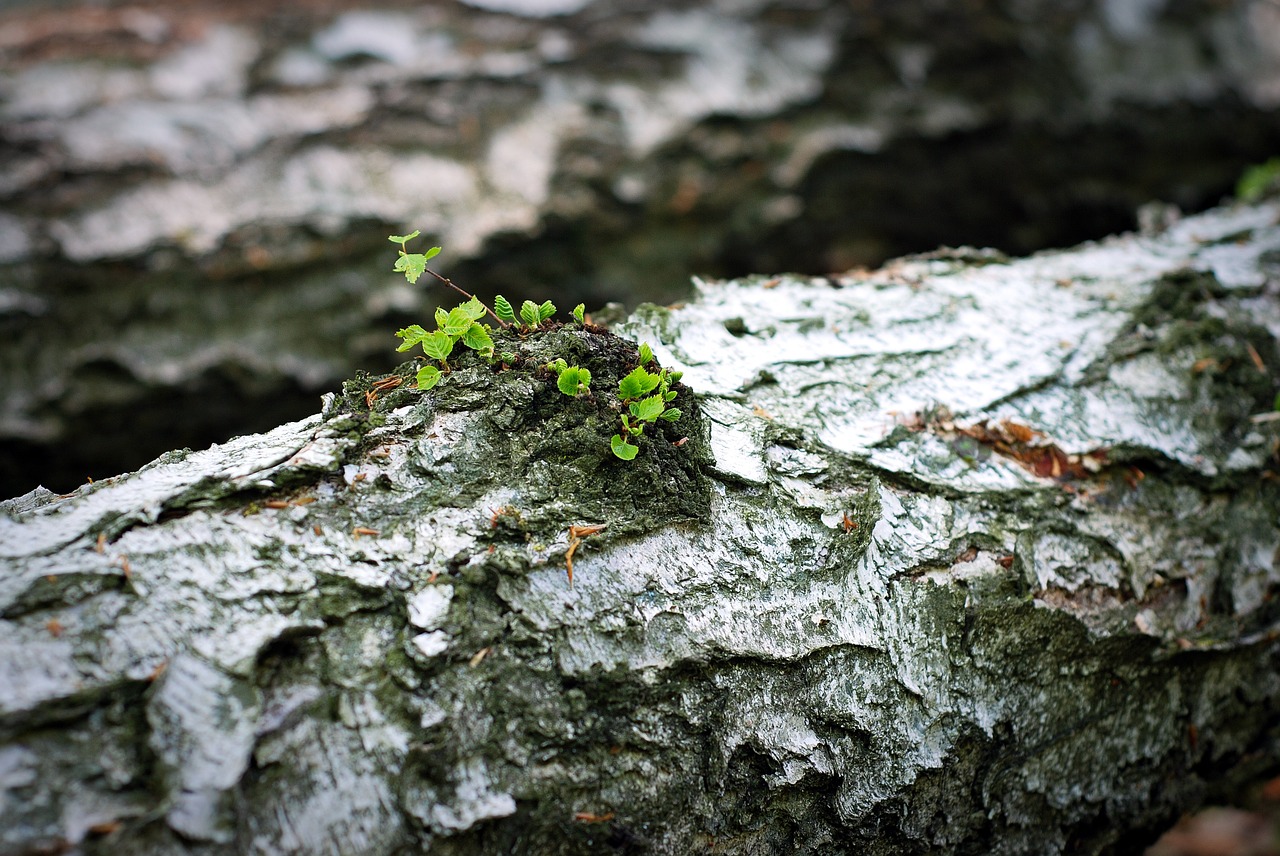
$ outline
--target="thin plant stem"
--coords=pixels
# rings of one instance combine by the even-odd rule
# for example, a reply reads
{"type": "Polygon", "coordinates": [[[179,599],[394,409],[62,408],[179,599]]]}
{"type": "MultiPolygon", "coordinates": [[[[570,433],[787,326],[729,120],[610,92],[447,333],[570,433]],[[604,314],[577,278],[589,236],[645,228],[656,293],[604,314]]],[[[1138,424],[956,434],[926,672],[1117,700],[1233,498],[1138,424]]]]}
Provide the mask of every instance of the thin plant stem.
{"type": "MultiPolygon", "coordinates": [[[[425,268],[425,272],[430,274],[442,283],[458,292],[469,300],[475,299],[473,295],[464,290],[455,284],[448,278],[443,276],[429,268],[425,268]]],[[[500,318],[485,304],[485,309],[488,314],[504,328],[510,328],[509,324],[500,318]]]]}

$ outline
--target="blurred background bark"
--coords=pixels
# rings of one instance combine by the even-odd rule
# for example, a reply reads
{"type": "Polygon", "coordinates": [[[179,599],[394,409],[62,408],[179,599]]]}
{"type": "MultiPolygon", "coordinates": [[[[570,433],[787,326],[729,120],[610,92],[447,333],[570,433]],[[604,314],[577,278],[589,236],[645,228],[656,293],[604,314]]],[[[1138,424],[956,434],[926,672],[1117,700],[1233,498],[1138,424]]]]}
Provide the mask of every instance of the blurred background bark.
{"type": "Polygon", "coordinates": [[[445,249],[440,268],[483,295],[551,297],[560,304],[681,300],[690,275],[839,271],[943,244],[980,244],[1019,254],[1132,228],[1136,207],[1154,198],[1195,210],[1227,194],[1242,167],[1280,151],[1280,5],[1272,0],[1150,0],[943,2],[783,0],[478,0],[426,3],[296,2],[27,2],[0,13],[0,494],[14,495],[42,483],[56,490],[133,468],[170,447],[199,447],[315,411],[318,395],[358,368],[384,369],[394,361],[392,331],[428,312],[435,295],[394,275],[387,233],[418,229],[445,249]]]}

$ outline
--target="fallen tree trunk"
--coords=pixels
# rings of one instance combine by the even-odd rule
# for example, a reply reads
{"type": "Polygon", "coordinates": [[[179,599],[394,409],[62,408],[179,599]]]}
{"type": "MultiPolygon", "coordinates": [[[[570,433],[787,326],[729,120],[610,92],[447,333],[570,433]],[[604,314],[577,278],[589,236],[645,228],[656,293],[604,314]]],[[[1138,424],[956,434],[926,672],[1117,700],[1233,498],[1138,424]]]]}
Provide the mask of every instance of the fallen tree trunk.
{"type": "Polygon", "coordinates": [[[831,280],[785,277],[700,285],[698,300],[678,309],[642,308],[614,332],[651,344],[663,365],[684,370],[680,419],[642,438],[635,462],[612,457],[609,387],[637,361],[633,344],[575,324],[524,338],[503,371],[464,357],[430,393],[358,377],[317,416],[200,452],[173,452],[139,471],[59,497],[41,490],[7,502],[0,524],[0,847],[4,852],[255,853],[1125,853],[1219,790],[1276,768],[1279,733],[1276,424],[1268,415],[1275,390],[1280,205],[1220,209],[1151,234],[1011,261],[986,251],[942,251],[831,280]],[[541,366],[555,354],[593,369],[593,397],[565,398],[541,366]]]}

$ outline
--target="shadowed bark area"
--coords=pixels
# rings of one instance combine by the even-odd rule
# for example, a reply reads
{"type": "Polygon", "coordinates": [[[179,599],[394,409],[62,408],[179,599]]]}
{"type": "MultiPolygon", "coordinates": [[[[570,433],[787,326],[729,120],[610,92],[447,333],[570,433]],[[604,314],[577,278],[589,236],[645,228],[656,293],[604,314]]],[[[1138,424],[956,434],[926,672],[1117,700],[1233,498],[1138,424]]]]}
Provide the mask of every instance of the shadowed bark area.
{"type": "Polygon", "coordinates": [[[854,276],[699,282],[697,299],[678,310],[644,306],[610,333],[575,323],[498,339],[499,365],[460,355],[432,391],[412,389],[413,362],[384,377],[358,376],[316,416],[199,452],[172,452],[140,470],[59,496],[39,490],[5,503],[0,532],[0,846],[5,852],[387,854],[779,853],[1128,853],[1185,811],[1276,769],[1280,728],[1277,424],[1270,416],[1280,364],[1280,204],[1223,208],[1147,233],[1013,261],[991,251],[937,251],[854,276]],[[662,366],[683,371],[680,420],[645,434],[634,462],[612,457],[617,380],[640,360],[633,342],[649,342],[662,366]],[[545,365],[557,356],[593,370],[593,396],[562,396],[545,365]]]}

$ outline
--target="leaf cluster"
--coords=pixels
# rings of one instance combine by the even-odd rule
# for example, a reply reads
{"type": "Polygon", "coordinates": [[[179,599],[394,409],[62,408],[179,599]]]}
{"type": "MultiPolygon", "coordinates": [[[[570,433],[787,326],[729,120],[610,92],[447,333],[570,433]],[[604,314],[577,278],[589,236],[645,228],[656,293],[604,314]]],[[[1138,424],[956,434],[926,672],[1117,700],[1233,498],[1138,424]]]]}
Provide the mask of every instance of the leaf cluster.
{"type": "Polygon", "coordinates": [[[620,415],[621,431],[611,437],[611,449],[616,456],[624,460],[633,460],[639,452],[638,442],[646,427],[660,419],[674,422],[682,417],[681,409],[666,406],[677,397],[677,392],[669,387],[680,380],[682,373],[661,369],[655,374],[644,367],[653,360],[652,350],[646,342],[640,346],[639,365],[619,381],[619,396],[628,411],[620,415]]]}
{"type": "MultiPolygon", "coordinates": [[[[492,309],[445,278],[427,268],[427,263],[442,250],[436,246],[423,253],[408,253],[405,244],[421,234],[416,230],[409,235],[388,237],[401,248],[395,266],[412,284],[426,272],[469,299],[449,311],[439,308],[435,311],[436,330],[429,331],[417,324],[397,331],[396,336],[403,340],[397,350],[403,352],[419,344],[427,357],[440,364],[423,366],[416,375],[419,390],[430,390],[450,368],[447,361],[459,341],[492,362],[500,359],[504,366],[515,362],[516,355],[506,350],[497,358],[491,328],[479,321],[488,313],[505,328],[517,327],[522,336],[538,330],[555,315],[556,307],[549,299],[540,304],[524,300],[518,314],[510,302],[500,294],[495,297],[492,309]]],[[[660,420],[677,421],[683,415],[679,408],[667,406],[678,396],[671,386],[680,380],[681,373],[660,369],[655,373],[645,367],[655,359],[650,345],[641,344],[637,366],[618,382],[618,397],[625,410],[620,416],[621,428],[611,439],[611,450],[621,460],[633,460],[639,452],[639,441],[647,427],[660,420]]],[[[568,397],[591,396],[592,373],[587,368],[568,365],[564,359],[558,358],[544,367],[556,373],[558,390],[568,397]]],[[[572,312],[574,322],[586,326],[585,307],[580,302],[572,312]]]]}
{"type": "Polygon", "coordinates": [[[588,394],[592,376],[590,370],[582,367],[570,366],[561,357],[546,366],[546,369],[557,372],[557,387],[565,396],[576,397],[583,392],[588,394]]]}
{"type": "MultiPolygon", "coordinates": [[[[477,297],[446,312],[443,308],[437,308],[435,315],[437,330],[429,332],[419,325],[412,325],[397,332],[396,336],[404,340],[397,350],[402,352],[420,344],[425,354],[430,358],[439,362],[445,371],[450,370],[447,361],[457,341],[492,361],[494,357],[494,343],[488,327],[478,322],[488,310],[477,297]]],[[[418,374],[417,383],[419,389],[430,389],[438,383],[442,370],[432,365],[422,367],[418,374]]]]}

